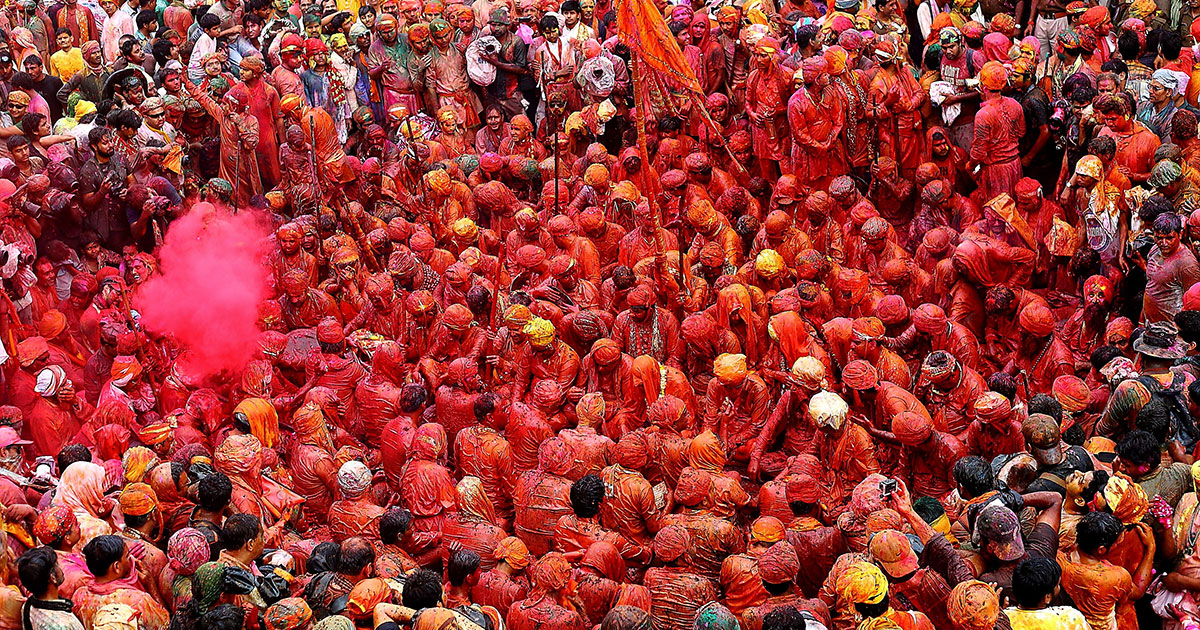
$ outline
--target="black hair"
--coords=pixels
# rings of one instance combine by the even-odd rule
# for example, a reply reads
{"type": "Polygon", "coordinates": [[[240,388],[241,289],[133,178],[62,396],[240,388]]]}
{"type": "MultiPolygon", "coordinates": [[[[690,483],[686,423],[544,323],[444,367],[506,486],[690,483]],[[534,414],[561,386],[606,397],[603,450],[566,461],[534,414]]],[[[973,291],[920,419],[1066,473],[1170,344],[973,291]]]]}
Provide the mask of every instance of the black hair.
{"type": "Polygon", "coordinates": [[[788,581],[776,584],[768,582],[765,580],[761,580],[764,589],[769,595],[776,596],[785,594],[792,586],[792,582],[788,581]]]}
{"type": "Polygon", "coordinates": [[[203,31],[207,31],[212,28],[220,26],[221,21],[219,17],[210,13],[206,13],[198,19],[198,24],[203,31]]]}
{"type": "Polygon", "coordinates": [[[1093,472],[1092,481],[1081,491],[1080,496],[1084,501],[1089,502],[1099,493],[1103,491],[1109,480],[1110,476],[1108,472],[1102,469],[1098,469],[1093,472]]]}
{"type": "Polygon", "coordinates": [[[575,481],[570,488],[570,499],[575,515],[581,518],[592,518],[598,514],[605,492],[604,482],[596,474],[588,474],[575,481]]]}
{"type": "Polygon", "coordinates": [[[657,126],[659,131],[678,131],[682,129],[682,121],[678,116],[668,115],[660,119],[657,126]]]}
{"type": "Polygon", "coordinates": [[[1097,91],[1089,84],[1077,84],[1074,88],[1067,92],[1069,100],[1076,103],[1091,103],[1097,97],[1097,91]]]}
{"type": "Polygon", "coordinates": [[[573,12],[580,12],[581,10],[580,3],[576,0],[565,0],[560,6],[560,13],[573,12]]]}
{"type": "Polygon", "coordinates": [[[1171,426],[1171,410],[1167,403],[1162,397],[1152,396],[1150,400],[1137,411],[1136,428],[1153,436],[1160,444],[1166,442],[1171,426]]]}
{"type": "Polygon", "coordinates": [[[481,557],[478,553],[468,550],[454,550],[450,554],[446,569],[447,581],[453,586],[462,586],[468,578],[480,568],[481,557]]]}
{"type": "Polygon", "coordinates": [[[1090,153],[1097,156],[1115,156],[1117,149],[1116,141],[1110,136],[1098,136],[1089,141],[1087,148],[1090,153]]]}
{"type": "Polygon", "coordinates": [[[364,4],[360,8],[358,13],[360,18],[369,15],[375,15],[376,13],[375,9],[369,5],[364,4]]]}
{"type": "Polygon", "coordinates": [[[980,496],[995,489],[996,485],[995,475],[990,465],[981,457],[972,455],[961,459],[953,467],[953,476],[958,486],[969,493],[971,498],[980,496]]]}
{"type": "Polygon", "coordinates": [[[1109,72],[1118,75],[1124,75],[1128,73],[1128,67],[1126,63],[1120,59],[1113,58],[1103,64],[1101,68],[1103,72],[1109,72]]]}
{"type": "Polygon", "coordinates": [[[79,443],[72,443],[64,446],[59,452],[56,457],[57,469],[60,475],[70,465],[77,462],[89,462],[93,459],[91,453],[87,446],[79,443]]]}
{"type": "Polygon", "coordinates": [[[438,606],[442,596],[442,580],[439,574],[427,569],[418,569],[407,577],[404,586],[401,603],[405,607],[417,610],[438,606]]]}
{"type": "Polygon", "coordinates": [[[945,515],[945,510],[941,503],[932,497],[922,496],[912,502],[913,511],[924,521],[931,524],[940,517],[945,515]]]}
{"type": "Polygon", "coordinates": [[[340,546],[337,542],[327,541],[319,544],[315,547],[306,564],[306,571],[310,574],[314,574],[334,571],[337,567],[340,554],[340,546]]]}
{"type": "Polygon", "coordinates": [[[1110,547],[1115,544],[1124,530],[1124,526],[1118,518],[1110,513],[1102,511],[1092,511],[1085,515],[1076,525],[1076,540],[1078,549],[1082,552],[1090,555],[1102,548],[1110,547]]]}
{"type": "Polygon", "coordinates": [[[890,607],[889,595],[885,594],[883,600],[877,604],[859,603],[854,604],[854,608],[865,618],[875,618],[883,616],[890,607]]]}
{"type": "Polygon", "coordinates": [[[931,71],[935,71],[939,70],[942,62],[942,52],[940,47],[930,46],[926,50],[923,56],[923,64],[926,69],[931,71]]]}
{"type": "Polygon", "coordinates": [[[1122,31],[1117,39],[1117,47],[1122,58],[1127,59],[1137,59],[1141,50],[1141,43],[1136,33],[1132,31],[1122,31]]]}
{"type": "Polygon", "coordinates": [[[34,54],[29,56],[25,58],[22,62],[23,67],[30,65],[44,65],[42,58],[38,55],[34,54]]]}
{"type": "Polygon", "coordinates": [[[1058,563],[1052,559],[1043,557],[1031,557],[1021,562],[1013,572],[1011,589],[1013,597],[1020,607],[1030,609],[1039,606],[1046,597],[1054,592],[1061,578],[1061,569],[1058,563]]]}
{"type": "Polygon", "coordinates": [[[161,66],[166,64],[170,58],[171,49],[175,47],[174,43],[167,39],[159,39],[152,44],[151,53],[157,64],[161,66]]]}
{"type": "Polygon", "coordinates": [[[121,56],[126,57],[132,53],[134,49],[141,45],[133,38],[131,37],[122,41],[119,45],[119,52],[121,56]]]}
{"type": "Polygon", "coordinates": [[[1166,232],[1177,233],[1182,231],[1182,218],[1176,213],[1164,213],[1156,217],[1153,223],[1153,232],[1166,232]]]}
{"type": "Polygon", "coordinates": [[[989,390],[1003,395],[1011,401],[1015,398],[1017,390],[1017,380],[1012,376],[1003,372],[995,372],[985,380],[989,390]]]}
{"type": "Polygon", "coordinates": [[[797,29],[795,35],[796,42],[800,48],[805,48],[811,46],[813,41],[819,34],[819,27],[814,24],[807,24],[797,29]]]}
{"type": "Polygon", "coordinates": [[[465,298],[466,304],[473,314],[477,316],[483,315],[485,317],[490,314],[491,293],[488,288],[482,285],[472,286],[467,292],[465,298]]]}
{"type": "Polygon", "coordinates": [[[57,553],[50,546],[40,546],[27,551],[20,556],[17,561],[18,576],[22,585],[27,590],[36,597],[42,597],[49,589],[54,570],[58,563],[57,553]]]}
{"type": "Polygon", "coordinates": [[[222,604],[202,614],[196,627],[204,628],[208,630],[243,630],[245,618],[245,611],[236,604],[222,604]]]}
{"type": "Polygon", "coordinates": [[[25,146],[30,144],[29,140],[23,135],[20,134],[11,136],[5,141],[6,146],[10,153],[15,149],[25,146]]]}
{"type": "Polygon", "coordinates": [[[1028,404],[1029,415],[1040,413],[1047,415],[1052,418],[1061,426],[1063,419],[1063,411],[1061,403],[1052,396],[1044,394],[1035,394],[1030,400],[1028,404]]]}
{"type": "Polygon", "coordinates": [[[358,575],[365,569],[374,564],[376,557],[374,548],[367,539],[360,536],[356,536],[347,539],[341,543],[341,551],[339,556],[338,571],[346,575],[358,575]]]}
{"type": "Polygon", "coordinates": [[[816,511],[819,506],[818,502],[811,503],[800,501],[789,501],[788,504],[793,516],[800,517],[812,514],[816,511]]]}
{"type": "Polygon", "coordinates": [[[1145,224],[1153,224],[1154,220],[1160,215],[1166,213],[1174,213],[1173,201],[1161,195],[1153,195],[1145,200],[1142,204],[1137,213],[1140,220],[1145,224]]]}
{"type": "Polygon", "coordinates": [[[380,539],[384,544],[398,544],[403,535],[408,532],[411,527],[412,521],[412,515],[408,510],[395,508],[389,510],[380,518],[378,527],[379,531],[380,539]]]}
{"type": "Polygon", "coordinates": [[[400,410],[405,413],[412,413],[420,409],[425,405],[427,398],[427,393],[423,385],[413,383],[405,384],[401,389],[400,404],[400,410]]]}
{"type": "Polygon", "coordinates": [[[125,540],[117,535],[101,535],[93,539],[82,549],[88,571],[98,578],[106,575],[114,564],[120,561],[125,551],[125,540]]]}
{"type": "Polygon", "coordinates": [[[473,404],[473,412],[477,422],[482,422],[490,414],[494,411],[499,400],[499,396],[491,391],[478,396],[473,404]]]}
{"type": "Polygon", "coordinates": [[[156,24],[158,20],[156,12],[153,10],[142,10],[137,15],[135,21],[136,26],[139,30],[144,27],[151,24],[156,24]]]}
{"type": "Polygon", "coordinates": [[[1182,37],[1179,33],[1172,30],[1163,32],[1158,43],[1158,49],[1163,58],[1169,61],[1174,61],[1178,59],[1183,46],[1183,42],[1182,37]]]}
{"type": "Polygon", "coordinates": [[[1114,359],[1124,354],[1120,348],[1112,345],[1105,345],[1097,348],[1090,354],[1090,363],[1097,372],[1114,359]]]}
{"type": "Polygon", "coordinates": [[[1188,386],[1188,400],[1195,404],[1200,404],[1200,380],[1195,380],[1188,386]]]}
{"type": "Polygon", "coordinates": [[[807,622],[804,618],[799,610],[793,606],[787,605],[774,608],[764,616],[762,623],[762,630],[804,630],[807,626],[807,622]]]}
{"type": "Polygon", "coordinates": [[[130,129],[139,129],[143,123],[140,115],[132,110],[128,109],[119,109],[109,114],[107,118],[108,125],[115,129],[125,128],[130,129]]]}
{"type": "Polygon", "coordinates": [[[233,515],[226,519],[222,528],[222,536],[227,550],[235,550],[240,549],[253,540],[262,532],[262,526],[258,517],[250,514],[240,513],[233,515]]]}
{"type": "Polygon", "coordinates": [[[19,71],[14,73],[10,80],[11,87],[14,88],[26,90],[35,90],[35,83],[31,75],[23,71],[19,71]]]}
{"type": "Polygon", "coordinates": [[[1117,443],[1116,450],[1117,455],[1123,460],[1137,466],[1146,466],[1151,465],[1161,460],[1161,444],[1153,435],[1142,430],[1135,430],[1130,432],[1117,443]]]}
{"type": "Polygon", "coordinates": [[[690,25],[682,21],[677,20],[669,23],[668,28],[673,36],[678,36],[682,32],[688,29],[689,26],[690,25]]]}
{"type": "Polygon", "coordinates": [[[559,29],[560,25],[556,16],[547,14],[548,15],[543,15],[539,22],[539,30],[542,32],[547,32],[553,29],[559,29]]]}
{"type": "Polygon", "coordinates": [[[214,512],[219,512],[229,505],[232,493],[232,484],[230,479],[224,474],[220,472],[215,472],[204,477],[199,481],[197,491],[199,507],[205,511],[214,512]]]}

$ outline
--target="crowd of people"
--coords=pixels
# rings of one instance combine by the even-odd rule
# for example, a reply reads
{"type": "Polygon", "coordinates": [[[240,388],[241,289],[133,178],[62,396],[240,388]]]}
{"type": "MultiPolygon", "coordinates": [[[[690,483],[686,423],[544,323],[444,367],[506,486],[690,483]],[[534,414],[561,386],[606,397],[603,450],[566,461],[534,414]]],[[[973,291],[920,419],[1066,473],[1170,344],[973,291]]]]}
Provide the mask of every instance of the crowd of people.
{"type": "MultiPolygon", "coordinates": [[[[1200,0],[520,0],[14,0],[0,13],[0,630],[1200,630],[1200,138],[1200,0]],[[230,251],[259,251],[241,268],[173,301],[200,314],[226,283],[256,284],[238,307],[251,331],[243,343],[227,318],[185,338],[144,309],[175,244],[247,216],[258,231],[228,238],[230,251]],[[220,339],[237,350],[219,366],[194,358],[220,339]]],[[[193,276],[224,267],[216,257],[191,262],[193,276]]]]}

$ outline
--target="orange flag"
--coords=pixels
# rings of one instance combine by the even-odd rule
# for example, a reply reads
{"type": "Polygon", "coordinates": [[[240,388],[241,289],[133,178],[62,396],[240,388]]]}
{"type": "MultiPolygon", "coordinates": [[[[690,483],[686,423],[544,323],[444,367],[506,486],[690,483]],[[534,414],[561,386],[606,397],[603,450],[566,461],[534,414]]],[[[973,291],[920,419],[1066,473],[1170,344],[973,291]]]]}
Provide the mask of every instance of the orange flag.
{"type": "Polygon", "coordinates": [[[703,95],[700,84],[659,11],[651,0],[616,0],[615,8],[620,41],[630,48],[633,57],[639,58],[652,70],[660,73],[679,87],[703,95]]]}

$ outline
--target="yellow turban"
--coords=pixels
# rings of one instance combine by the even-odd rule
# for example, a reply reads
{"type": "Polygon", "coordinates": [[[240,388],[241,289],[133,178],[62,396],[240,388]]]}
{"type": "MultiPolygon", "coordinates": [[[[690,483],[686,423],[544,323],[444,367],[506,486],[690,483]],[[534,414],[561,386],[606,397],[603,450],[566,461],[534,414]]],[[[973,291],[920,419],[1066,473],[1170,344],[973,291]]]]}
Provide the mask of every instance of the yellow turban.
{"type": "Polygon", "coordinates": [[[758,273],[765,278],[772,278],[776,276],[785,269],[785,264],[782,256],[772,249],[765,249],[756,256],[755,267],[758,273]]]}
{"type": "Polygon", "coordinates": [[[714,374],[722,383],[737,383],[744,379],[747,373],[746,356],[742,354],[723,353],[714,359],[714,374]]]}
{"type": "Polygon", "coordinates": [[[846,569],[839,578],[837,582],[837,589],[840,596],[849,604],[879,604],[888,593],[888,582],[882,571],[873,564],[865,562],[859,562],[846,569]]]}
{"type": "Polygon", "coordinates": [[[523,331],[529,338],[531,344],[535,347],[543,348],[551,344],[555,337],[555,329],[553,323],[547,320],[537,317],[532,317],[528,323],[524,326],[523,331]]]}

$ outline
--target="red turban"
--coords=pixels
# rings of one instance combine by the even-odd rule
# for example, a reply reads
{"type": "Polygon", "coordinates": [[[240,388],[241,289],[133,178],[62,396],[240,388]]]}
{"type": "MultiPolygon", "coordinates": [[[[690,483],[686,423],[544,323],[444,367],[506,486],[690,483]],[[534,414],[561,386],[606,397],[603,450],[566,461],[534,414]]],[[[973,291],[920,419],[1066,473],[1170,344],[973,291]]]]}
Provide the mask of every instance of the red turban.
{"type": "Polygon", "coordinates": [[[545,262],[547,255],[544,249],[535,245],[524,245],[517,251],[515,260],[518,264],[527,269],[532,269],[545,262]]]}
{"type": "Polygon", "coordinates": [[[820,488],[815,478],[808,474],[801,473],[792,475],[787,479],[786,495],[789,502],[796,501],[807,503],[816,503],[820,500],[821,492],[820,488]]]}
{"type": "Polygon", "coordinates": [[[620,359],[622,353],[620,347],[613,339],[603,338],[595,341],[592,346],[592,356],[595,362],[600,365],[609,365],[620,359]]]}
{"type": "Polygon", "coordinates": [[[901,411],[892,418],[891,430],[898,441],[907,446],[918,446],[930,438],[933,432],[933,425],[929,418],[919,413],[908,411],[901,411]]]}
{"type": "Polygon", "coordinates": [[[1011,402],[1003,395],[989,390],[975,400],[974,405],[975,417],[985,424],[995,424],[1011,417],[1013,412],[1011,402]]]}
{"type": "Polygon", "coordinates": [[[799,560],[793,547],[788,541],[780,541],[768,548],[758,560],[759,574],[763,581],[772,584],[780,584],[793,581],[800,568],[799,560]]]}
{"type": "Polygon", "coordinates": [[[552,474],[563,475],[574,466],[574,454],[570,446],[560,439],[556,437],[545,441],[539,446],[538,455],[539,467],[552,474]]]}
{"type": "Polygon", "coordinates": [[[909,317],[909,309],[906,304],[903,297],[898,295],[888,295],[879,301],[875,308],[876,315],[884,325],[894,325],[902,322],[909,317]]]}
{"type": "Polygon", "coordinates": [[[631,307],[636,307],[649,306],[655,303],[655,298],[651,290],[645,284],[641,284],[628,293],[627,301],[631,307]]]}
{"type": "Polygon", "coordinates": [[[671,525],[661,529],[655,536],[653,543],[654,557],[664,562],[669,562],[680,558],[686,551],[690,543],[690,534],[684,527],[677,525],[671,525]]]}
{"type": "Polygon", "coordinates": [[[470,326],[474,318],[469,308],[461,304],[453,304],[446,309],[442,316],[442,322],[445,327],[451,330],[463,330],[470,326]]]}
{"type": "Polygon", "coordinates": [[[944,311],[941,307],[931,304],[926,303],[919,306],[913,311],[912,318],[915,328],[919,331],[928,334],[942,333],[946,332],[947,317],[944,311]]]}
{"type": "Polygon", "coordinates": [[[1022,310],[1019,316],[1019,326],[1028,333],[1037,337],[1045,337],[1050,335],[1054,332],[1055,317],[1048,307],[1040,303],[1031,303],[1022,310]]]}
{"type": "Polygon", "coordinates": [[[876,370],[871,364],[863,360],[860,359],[849,362],[843,370],[842,377],[843,384],[847,387],[854,390],[869,390],[877,387],[879,378],[876,370]]]}
{"type": "Polygon", "coordinates": [[[317,325],[316,330],[318,341],[329,344],[334,344],[341,343],[345,339],[342,327],[333,317],[325,317],[317,325]]]}

